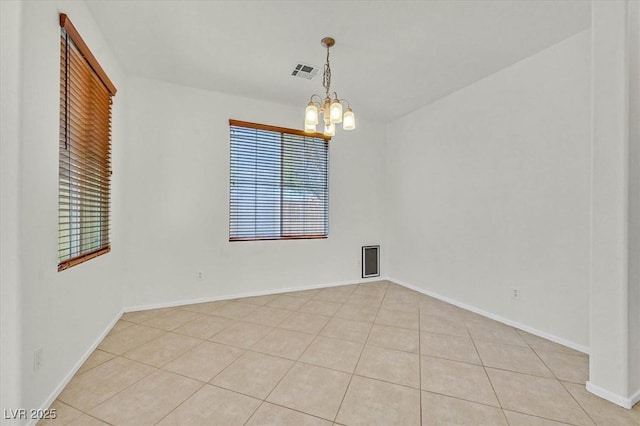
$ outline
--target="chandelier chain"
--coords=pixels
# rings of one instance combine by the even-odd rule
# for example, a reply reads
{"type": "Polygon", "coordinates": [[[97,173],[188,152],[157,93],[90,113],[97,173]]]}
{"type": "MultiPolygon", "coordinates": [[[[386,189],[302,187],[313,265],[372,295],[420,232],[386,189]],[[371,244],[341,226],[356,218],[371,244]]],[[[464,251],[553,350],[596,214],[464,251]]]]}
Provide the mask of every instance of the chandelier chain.
{"type": "Polygon", "coordinates": [[[329,52],[330,48],[328,46],[327,49],[326,63],[324,67],[323,80],[323,88],[324,86],[326,92],[326,96],[329,97],[330,88],[331,80],[331,73],[329,57],[329,52]]]}

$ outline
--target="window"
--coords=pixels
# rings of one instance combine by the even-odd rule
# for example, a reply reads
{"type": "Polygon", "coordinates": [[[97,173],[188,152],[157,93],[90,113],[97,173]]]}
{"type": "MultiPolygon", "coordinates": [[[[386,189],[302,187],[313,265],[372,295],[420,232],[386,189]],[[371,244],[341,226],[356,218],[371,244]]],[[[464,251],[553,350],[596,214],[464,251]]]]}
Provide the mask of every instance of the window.
{"type": "Polygon", "coordinates": [[[98,63],[66,15],[60,13],[61,39],[60,76],[60,126],[59,149],[59,221],[58,244],[58,271],[63,270],[110,251],[109,230],[111,156],[111,105],[116,89],[98,63]]]}
{"type": "Polygon", "coordinates": [[[306,134],[301,131],[245,122],[230,120],[230,241],[275,239],[326,238],[328,234],[328,143],[330,139],[320,134],[306,134]]]}

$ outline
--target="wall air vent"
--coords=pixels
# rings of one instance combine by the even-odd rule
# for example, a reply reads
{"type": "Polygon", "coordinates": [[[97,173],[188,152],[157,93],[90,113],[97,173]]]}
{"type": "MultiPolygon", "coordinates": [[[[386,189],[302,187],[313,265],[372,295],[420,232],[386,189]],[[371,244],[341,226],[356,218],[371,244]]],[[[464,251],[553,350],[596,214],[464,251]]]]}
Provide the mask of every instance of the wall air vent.
{"type": "Polygon", "coordinates": [[[318,73],[319,67],[301,63],[298,63],[293,70],[291,74],[293,76],[299,77],[311,80],[318,73]]]}
{"type": "Polygon", "coordinates": [[[380,245],[373,245],[371,246],[362,246],[362,278],[376,277],[380,276],[380,271],[379,267],[380,259],[380,245]]]}

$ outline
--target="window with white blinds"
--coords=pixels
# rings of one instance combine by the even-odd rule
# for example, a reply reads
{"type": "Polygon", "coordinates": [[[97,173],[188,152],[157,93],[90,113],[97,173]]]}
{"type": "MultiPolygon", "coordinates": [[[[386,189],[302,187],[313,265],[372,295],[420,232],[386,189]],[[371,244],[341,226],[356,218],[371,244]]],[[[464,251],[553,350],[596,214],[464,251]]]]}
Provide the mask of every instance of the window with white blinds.
{"type": "Polygon", "coordinates": [[[111,105],[116,89],[65,14],[60,14],[61,38],[60,75],[60,123],[59,146],[59,220],[58,243],[58,270],[63,270],[108,252],[110,248],[109,229],[111,155],[111,105]]]}
{"type": "Polygon", "coordinates": [[[326,238],[328,234],[328,143],[330,139],[321,134],[307,134],[301,131],[234,120],[230,120],[230,206],[229,241],[278,239],[299,239],[326,238]]]}

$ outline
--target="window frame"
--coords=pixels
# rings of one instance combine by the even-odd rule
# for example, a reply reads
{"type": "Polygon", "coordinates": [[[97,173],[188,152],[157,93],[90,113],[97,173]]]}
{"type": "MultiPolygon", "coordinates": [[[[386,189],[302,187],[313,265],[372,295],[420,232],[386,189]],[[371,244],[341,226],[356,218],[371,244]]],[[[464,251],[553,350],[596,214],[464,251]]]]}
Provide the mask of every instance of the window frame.
{"type": "MultiPolygon", "coordinates": [[[[229,120],[230,138],[229,195],[229,242],[250,241],[289,240],[327,239],[329,232],[329,159],[330,155],[329,148],[329,143],[332,138],[321,133],[307,133],[301,130],[263,124],[231,119],[229,120]],[[298,136],[306,138],[321,139],[325,142],[324,162],[325,166],[324,179],[325,184],[326,198],[323,211],[325,232],[320,234],[316,233],[302,234],[289,234],[283,233],[283,207],[281,203],[278,208],[279,210],[280,230],[279,235],[261,236],[256,235],[250,236],[232,236],[232,221],[233,197],[232,192],[233,180],[233,151],[232,146],[233,142],[232,131],[233,127],[237,127],[256,130],[261,130],[280,133],[281,137],[281,145],[284,135],[298,136]]],[[[282,173],[283,163],[280,163],[280,170],[279,185],[281,193],[286,186],[283,182],[285,178],[282,173]]],[[[280,146],[281,156],[284,149],[282,145],[280,146]]]]}
{"type": "Polygon", "coordinates": [[[61,13],[58,20],[61,28],[60,77],[60,123],[58,201],[59,206],[58,227],[58,271],[62,271],[106,253],[111,249],[110,239],[111,129],[112,103],[117,90],[66,14],[61,13]],[[98,93],[86,84],[87,79],[102,87],[98,93]],[[75,88],[78,92],[70,92],[75,88]]]}

